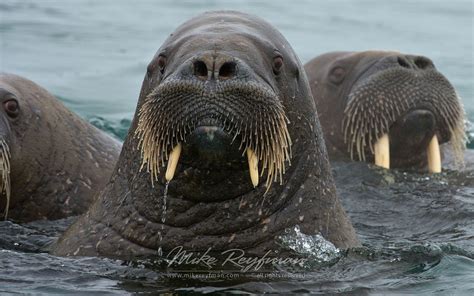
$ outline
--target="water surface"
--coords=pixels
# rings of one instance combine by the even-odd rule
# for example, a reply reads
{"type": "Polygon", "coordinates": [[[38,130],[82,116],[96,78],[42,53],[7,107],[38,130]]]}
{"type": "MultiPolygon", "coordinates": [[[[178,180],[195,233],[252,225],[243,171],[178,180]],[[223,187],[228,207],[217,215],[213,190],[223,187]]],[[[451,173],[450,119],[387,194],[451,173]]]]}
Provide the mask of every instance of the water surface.
{"type": "MultiPolygon", "coordinates": [[[[203,11],[221,9],[235,9],[259,15],[274,25],[285,35],[303,62],[327,51],[381,49],[427,55],[454,85],[463,101],[469,119],[474,122],[473,1],[440,1],[380,0],[338,1],[128,1],[122,0],[88,1],[84,0],[64,1],[3,0],[0,4],[0,70],[15,73],[34,80],[57,96],[70,108],[99,127],[123,139],[130,124],[147,64],[167,36],[182,22],[203,11]]],[[[19,225],[11,222],[0,222],[0,293],[81,294],[124,294],[131,293],[154,294],[167,291],[183,294],[187,293],[232,292],[237,294],[246,292],[371,294],[474,295],[474,171],[448,171],[434,177],[421,174],[379,170],[362,163],[336,163],[334,169],[339,193],[364,247],[342,253],[336,263],[303,271],[304,278],[296,278],[257,280],[253,278],[208,281],[171,279],[155,268],[151,262],[129,262],[98,258],[65,259],[48,255],[44,250],[75,219],[19,225]]]]}

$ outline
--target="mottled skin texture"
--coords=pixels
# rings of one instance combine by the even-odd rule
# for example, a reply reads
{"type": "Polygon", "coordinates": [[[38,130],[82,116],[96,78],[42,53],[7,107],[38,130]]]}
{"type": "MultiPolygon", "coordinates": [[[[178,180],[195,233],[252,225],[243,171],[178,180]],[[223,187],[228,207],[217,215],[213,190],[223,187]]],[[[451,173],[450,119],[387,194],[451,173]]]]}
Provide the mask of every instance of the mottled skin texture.
{"type": "MultiPolygon", "coordinates": [[[[0,74],[0,123],[0,135],[9,146],[11,155],[10,161],[11,165],[11,198],[8,219],[20,222],[24,222],[41,219],[57,219],[84,213],[89,207],[95,197],[98,189],[103,187],[109,179],[120,151],[120,143],[80,118],[69,110],[47,91],[30,80],[12,74],[0,74]],[[4,109],[4,102],[13,98],[18,102],[19,112],[15,118],[9,118],[4,109]]],[[[6,199],[4,193],[0,198],[0,213],[5,209],[6,199]]]]}
{"type": "MultiPolygon", "coordinates": [[[[211,12],[198,16],[183,24],[166,40],[149,65],[142,87],[136,113],[111,180],[88,212],[71,227],[53,248],[53,254],[70,255],[129,257],[156,254],[160,246],[165,253],[178,246],[194,251],[201,251],[211,247],[216,251],[241,247],[251,253],[262,254],[269,250],[278,248],[274,239],[286,228],[299,224],[304,232],[309,234],[320,233],[339,247],[345,248],[358,245],[354,231],[337,197],[312,96],[301,64],[284,37],[270,25],[257,17],[235,12],[211,12]],[[244,87],[249,82],[273,89],[282,103],[289,121],[288,129],[293,142],[291,164],[284,175],[282,185],[274,182],[264,199],[265,186],[262,181],[254,190],[250,181],[247,162],[235,145],[217,146],[222,151],[206,158],[203,147],[191,141],[184,144],[182,159],[169,186],[165,223],[161,223],[163,216],[164,169],[160,171],[159,180],[152,186],[149,173],[140,169],[142,159],[134,133],[138,124],[138,111],[152,90],[168,79],[186,80],[198,85],[205,85],[205,97],[211,96],[225,83],[231,82],[244,87]],[[272,72],[272,62],[277,54],[284,60],[279,75],[272,72]],[[226,61],[235,61],[236,67],[232,70],[221,70],[226,61]],[[193,61],[203,61],[211,71],[200,71],[205,66],[193,67],[193,61]],[[162,67],[164,61],[160,56],[166,56],[166,67],[162,67]]],[[[239,95],[231,92],[218,106],[227,106],[232,95],[239,95]]],[[[246,110],[233,110],[237,118],[246,116],[246,110]]],[[[177,115],[190,106],[181,104],[176,107],[177,115]]],[[[214,112],[210,105],[204,107],[204,112],[214,112]]],[[[196,96],[192,105],[200,103],[200,96],[196,96]]]]}
{"type": "MultiPolygon", "coordinates": [[[[316,57],[304,65],[315,101],[330,158],[336,160],[350,160],[349,148],[344,136],[344,114],[351,98],[356,97],[365,92],[374,99],[366,106],[376,106],[370,111],[365,108],[362,112],[368,118],[374,118],[374,114],[381,114],[386,107],[376,107],[386,104],[402,109],[393,119],[388,119],[390,143],[390,167],[424,169],[427,163],[426,149],[431,138],[436,134],[441,145],[452,140],[453,136],[443,120],[446,117],[458,122],[462,121],[462,106],[452,85],[436,68],[429,58],[422,56],[408,55],[397,52],[383,51],[366,51],[362,52],[331,52],[316,57]],[[452,109],[449,113],[445,112],[445,105],[452,109]],[[412,105],[405,107],[408,100],[412,105]]],[[[366,145],[365,152],[366,161],[373,162],[373,154],[366,145]]],[[[358,160],[358,156],[354,154],[352,159],[358,160]]],[[[378,131],[377,138],[383,133],[378,131]]]]}

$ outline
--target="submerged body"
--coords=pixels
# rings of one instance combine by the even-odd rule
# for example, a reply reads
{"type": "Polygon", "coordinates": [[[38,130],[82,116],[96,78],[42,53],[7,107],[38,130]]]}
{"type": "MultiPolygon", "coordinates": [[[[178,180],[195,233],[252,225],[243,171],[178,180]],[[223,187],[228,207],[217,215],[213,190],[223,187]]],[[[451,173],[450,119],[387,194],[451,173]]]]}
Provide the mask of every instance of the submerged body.
{"type": "Polygon", "coordinates": [[[29,80],[12,74],[0,74],[0,98],[2,107],[0,111],[1,171],[1,184],[0,211],[5,212],[5,217],[21,223],[41,219],[57,219],[84,213],[92,202],[98,190],[105,185],[110,176],[120,151],[120,143],[80,118],[69,110],[46,90],[29,80]]]}
{"type": "Polygon", "coordinates": [[[202,251],[211,247],[215,251],[239,248],[258,255],[279,248],[274,239],[286,229],[299,225],[303,232],[309,234],[319,233],[339,247],[345,248],[358,245],[354,231],[337,197],[312,96],[301,64],[288,43],[278,31],[259,18],[236,12],[223,12],[205,13],[181,25],[164,43],[148,66],[134,118],[112,178],[90,210],[71,227],[53,248],[53,253],[59,255],[94,255],[127,257],[141,255],[156,255],[158,250],[166,252],[178,246],[195,251],[202,251]]]}
{"type": "Polygon", "coordinates": [[[397,52],[379,51],[366,51],[364,52],[331,52],[317,57],[306,64],[305,68],[316,104],[330,157],[334,159],[355,159],[372,162],[382,167],[411,168],[433,172],[441,172],[442,147],[448,147],[449,160],[458,165],[462,164],[465,144],[464,113],[461,103],[453,86],[435,67],[432,61],[426,57],[402,54],[397,52]]]}

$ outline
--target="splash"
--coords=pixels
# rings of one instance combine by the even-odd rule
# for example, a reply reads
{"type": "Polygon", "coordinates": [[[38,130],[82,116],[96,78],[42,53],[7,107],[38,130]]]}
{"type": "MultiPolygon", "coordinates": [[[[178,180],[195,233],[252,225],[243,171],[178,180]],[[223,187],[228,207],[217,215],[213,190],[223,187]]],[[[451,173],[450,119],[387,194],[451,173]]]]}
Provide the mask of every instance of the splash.
{"type": "Polygon", "coordinates": [[[319,234],[311,235],[307,235],[301,232],[299,226],[297,225],[292,228],[285,230],[284,234],[278,237],[280,244],[285,248],[296,252],[298,255],[303,256],[309,259],[305,267],[313,267],[331,265],[337,262],[343,255],[341,251],[319,234]]]}

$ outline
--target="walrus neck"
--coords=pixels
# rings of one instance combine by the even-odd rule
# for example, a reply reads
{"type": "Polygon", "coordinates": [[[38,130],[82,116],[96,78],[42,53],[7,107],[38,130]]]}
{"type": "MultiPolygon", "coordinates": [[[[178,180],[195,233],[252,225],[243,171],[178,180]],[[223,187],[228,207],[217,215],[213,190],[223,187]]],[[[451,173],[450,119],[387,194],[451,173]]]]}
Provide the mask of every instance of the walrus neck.
{"type": "Polygon", "coordinates": [[[220,234],[236,231],[240,228],[247,228],[274,214],[294,197],[294,193],[291,189],[292,185],[296,186],[299,179],[292,175],[299,166],[299,161],[295,158],[296,164],[289,169],[285,176],[284,186],[275,182],[267,193],[264,184],[253,189],[248,176],[248,172],[238,171],[231,176],[225,176],[222,182],[217,181],[212,185],[200,185],[182,177],[167,183],[156,181],[152,184],[149,174],[145,172],[135,163],[130,165],[127,181],[129,190],[125,203],[130,203],[143,218],[153,223],[164,224],[171,227],[185,227],[189,225],[196,225],[214,215],[220,216],[217,220],[223,220],[235,215],[235,219],[241,219],[242,221],[229,220],[229,225],[222,225],[222,233],[212,224],[206,232],[220,234]],[[221,212],[217,209],[226,209],[221,212]],[[190,187],[194,186],[194,191],[190,187]]]}
{"type": "MultiPolygon", "coordinates": [[[[205,250],[211,246],[216,250],[235,247],[245,249],[276,248],[274,237],[292,225],[299,224],[309,232],[315,233],[314,214],[307,212],[316,201],[318,188],[314,188],[318,175],[313,149],[301,152],[304,157],[297,158],[285,175],[284,185],[274,184],[268,193],[264,196],[251,191],[236,198],[211,202],[196,202],[171,193],[164,195],[165,186],[156,183],[152,188],[148,172],[140,171],[139,163],[128,161],[126,156],[122,154],[122,161],[117,165],[117,169],[90,215],[99,224],[113,229],[117,237],[98,238],[98,241],[107,241],[107,244],[97,246],[99,253],[109,253],[106,249],[112,241],[127,242],[122,250],[124,255],[139,249],[142,254],[156,254],[158,247],[165,251],[180,246],[195,250],[205,250]]],[[[122,255],[118,251],[117,256],[122,255]]]]}

